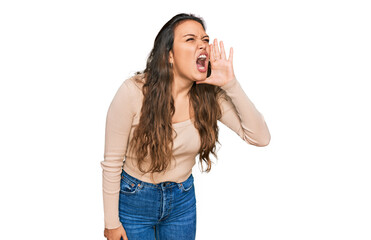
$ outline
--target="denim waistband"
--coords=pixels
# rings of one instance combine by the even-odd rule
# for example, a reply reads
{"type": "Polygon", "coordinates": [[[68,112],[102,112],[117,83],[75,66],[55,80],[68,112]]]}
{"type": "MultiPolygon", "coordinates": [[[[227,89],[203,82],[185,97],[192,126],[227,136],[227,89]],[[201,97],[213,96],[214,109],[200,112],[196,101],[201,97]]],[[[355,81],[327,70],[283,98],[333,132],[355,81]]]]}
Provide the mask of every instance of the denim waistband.
{"type": "Polygon", "coordinates": [[[178,183],[170,181],[167,181],[156,184],[151,183],[143,181],[132,176],[122,169],[121,178],[125,178],[124,177],[129,179],[136,184],[140,184],[142,186],[150,187],[154,188],[158,188],[160,189],[165,187],[166,188],[171,188],[175,186],[178,186],[180,189],[182,185],[185,187],[192,185],[194,180],[192,172],[190,175],[184,182],[178,183]]]}

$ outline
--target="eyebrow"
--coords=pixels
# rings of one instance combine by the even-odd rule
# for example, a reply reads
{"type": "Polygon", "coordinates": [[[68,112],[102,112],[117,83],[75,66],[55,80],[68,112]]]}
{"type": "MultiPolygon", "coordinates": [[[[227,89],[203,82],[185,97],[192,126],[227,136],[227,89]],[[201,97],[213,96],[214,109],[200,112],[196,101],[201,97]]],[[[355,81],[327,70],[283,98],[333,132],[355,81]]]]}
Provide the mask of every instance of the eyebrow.
{"type": "MultiPolygon", "coordinates": [[[[196,35],[192,34],[187,34],[182,37],[184,37],[191,36],[196,37],[196,35]]],[[[203,38],[207,37],[208,39],[209,37],[210,36],[206,35],[201,38],[203,38]]]]}

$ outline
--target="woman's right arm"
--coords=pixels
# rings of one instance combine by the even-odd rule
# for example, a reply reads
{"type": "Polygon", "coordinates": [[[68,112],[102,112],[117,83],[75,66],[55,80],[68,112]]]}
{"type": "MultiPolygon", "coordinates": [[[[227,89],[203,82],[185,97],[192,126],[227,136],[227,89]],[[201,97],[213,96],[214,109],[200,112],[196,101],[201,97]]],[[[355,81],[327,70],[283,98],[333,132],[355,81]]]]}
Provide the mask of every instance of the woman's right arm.
{"type": "Polygon", "coordinates": [[[106,239],[109,240],[128,240],[125,229],[124,229],[122,225],[119,225],[121,226],[115,229],[109,229],[105,228],[104,233],[104,237],[108,238],[106,239]]]}
{"type": "Polygon", "coordinates": [[[105,232],[115,232],[123,230],[118,214],[119,205],[120,179],[123,163],[124,156],[125,156],[134,113],[133,109],[133,92],[131,80],[127,79],[122,84],[117,91],[109,107],[106,118],[105,139],[104,160],[100,162],[102,169],[102,180],[103,200],[104,208],[105,232]]]}

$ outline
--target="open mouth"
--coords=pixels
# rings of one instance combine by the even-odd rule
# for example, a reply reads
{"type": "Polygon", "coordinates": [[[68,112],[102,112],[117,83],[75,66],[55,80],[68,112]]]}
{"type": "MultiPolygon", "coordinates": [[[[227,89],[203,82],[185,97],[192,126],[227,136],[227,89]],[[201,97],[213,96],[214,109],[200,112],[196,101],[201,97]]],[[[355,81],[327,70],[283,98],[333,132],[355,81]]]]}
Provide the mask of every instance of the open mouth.
{"type": "Polygon", "coordinates": [[[207,53],[201,53],[201,55],[199,55],[196,61],[196,63],[198,71],[202,72],[206,72],[207,68],[208,60],[207,62],[207,57],[208,57],[207,53]]]}

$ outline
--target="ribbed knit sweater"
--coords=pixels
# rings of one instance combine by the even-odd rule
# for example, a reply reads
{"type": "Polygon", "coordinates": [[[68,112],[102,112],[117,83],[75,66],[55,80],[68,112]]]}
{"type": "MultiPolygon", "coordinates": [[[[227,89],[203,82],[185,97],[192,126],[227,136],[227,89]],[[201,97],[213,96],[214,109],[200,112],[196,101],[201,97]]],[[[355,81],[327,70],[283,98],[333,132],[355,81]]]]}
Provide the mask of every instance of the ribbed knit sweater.
{"type": "MultiPolygon", "coordinates": [[[[120,175],[123,168],[130,175],[143,181],[156,184],[164,181],[183,182],[189,177],[195,164],[201,141],[198,132],[193,123],[194,119],[190,119],[180,122],[171,124],[176,132],[176,136],[173,140],[173,154],[174,158],[166,172],[156,173],[152,174],[156,182],[152,181],[149,173],[143,174],[136,166],[136,159],[134,155],[130,155],[127,149],[130,145],[131,140],[135,127],[139,124],[142,100],[143,102],[142,84],[135,81],[136,76],[125,80],[118,89],[109,107],[106,118],[105,139],[104,160],[100,162],[102,169],[102,180],[104,211],[105,227],[109,229],[117,228],[121,225],[118,214],[118,210],[120,187],[120,175]]],[[[222,117],[218,120],[239,135],[246,143],[257,146],[264,146],[268,144],[270,137],[268,129],[263,116],[249,99],[241,87],[236,78],[221,87],[226,92],[230,99],[220,101],[220,105],[222,110],[222,117]]],[[[146,169],[147,165],[144,164],[142,168],[146,169]]]]}

